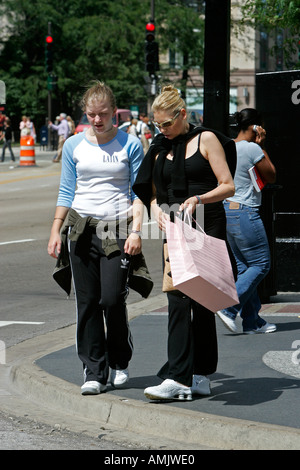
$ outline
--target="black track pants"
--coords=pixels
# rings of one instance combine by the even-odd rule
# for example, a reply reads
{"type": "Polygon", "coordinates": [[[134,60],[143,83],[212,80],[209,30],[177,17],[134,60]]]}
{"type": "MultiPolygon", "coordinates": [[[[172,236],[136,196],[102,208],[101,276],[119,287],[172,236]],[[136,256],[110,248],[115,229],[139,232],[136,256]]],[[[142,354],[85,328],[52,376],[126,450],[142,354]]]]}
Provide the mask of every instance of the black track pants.
{"type": "Polygon", "coordinates": [[[133,349],[131,334],[128,323],[126,303],[129,260],[124,253],[124,239],[118,239],[118,244],[121,251],[121,255],[114,256],[108,259],[102,248],[102,243],[92,229],[87,229],[77,242],[70,242],[70,255],[76,300],[77,312],[77,350],[79,357],[83,364],[86,376],[84,380],[95,380],[103,384],[107,382],[110,367],[114,369],[126,369],[131,358],[133,349]]]}
{"type": "Polygon", "coordinates": [[[168,336],[168,360],[158,373],[159,377],[164,379],[169,378],[188,386],[192,386],[192,378],[193,374],[202,375],[210,375],[216,371],[218,359],[218,350],[215,319],[215,314],[196,302],[185,296],[168,293],[169,307],[168,336]]]}

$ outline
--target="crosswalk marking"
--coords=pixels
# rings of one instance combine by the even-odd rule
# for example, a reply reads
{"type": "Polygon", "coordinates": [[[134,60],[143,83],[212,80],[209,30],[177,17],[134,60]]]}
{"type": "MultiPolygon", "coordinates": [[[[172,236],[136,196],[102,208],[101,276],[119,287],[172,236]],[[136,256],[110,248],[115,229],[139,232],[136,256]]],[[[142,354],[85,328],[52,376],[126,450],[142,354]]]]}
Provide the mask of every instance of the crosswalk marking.
{"type": "Polygon", "coordinates": [[[0,242],[0,245],[4,245],[18,243],[22,243],[26,242],[35,241],[35,239],[24,239],[22,240],[9,241],[5,242],[0,242]]]}
{"type": "Polygon", "coordinates": [[[0,321],[0,327],[2,327],[14,324],[29,324],[36,325],[43,324],[46,322],[33,322],[17,321],[0,321]]]}

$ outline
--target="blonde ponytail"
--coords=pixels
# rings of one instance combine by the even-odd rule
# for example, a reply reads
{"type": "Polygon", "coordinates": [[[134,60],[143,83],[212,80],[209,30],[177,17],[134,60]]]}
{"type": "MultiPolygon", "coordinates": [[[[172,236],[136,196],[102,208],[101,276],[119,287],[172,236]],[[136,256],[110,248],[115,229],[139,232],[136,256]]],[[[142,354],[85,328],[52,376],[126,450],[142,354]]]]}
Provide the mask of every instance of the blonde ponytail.
{"type": "Polygon", "coordinates": [[[153,112],[159,111],[163,110],[174,114],[182,109],[186,107],[185,101],[181,98],[180,93],[177,88],[172,85],[167,85],[162,88],[161,93],[155,99],[153,103],[152,108],[153,112]]]}

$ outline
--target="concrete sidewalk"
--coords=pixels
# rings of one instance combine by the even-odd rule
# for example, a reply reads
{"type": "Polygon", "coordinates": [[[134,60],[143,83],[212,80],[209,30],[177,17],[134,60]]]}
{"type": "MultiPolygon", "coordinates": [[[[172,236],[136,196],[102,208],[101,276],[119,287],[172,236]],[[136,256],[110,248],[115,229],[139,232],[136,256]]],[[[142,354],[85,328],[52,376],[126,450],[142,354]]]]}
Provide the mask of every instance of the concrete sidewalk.
{"type": "MultiPolygon", "coordinates": [[[[45,419],[49,423],[63,423],[68,429],[127,440],[122,434],[130,435],[133,442],[146,442],[149,448],[188,449],[300,449],[300,409],[299,404],[300,364],[300,294],[276,295],[271,303],[263,305],[261,315],[269,322],[278,324],[277,333],[254,335],[231,334],[217,317],[219,348],[218,371],[211,377],[212,393],[209,397],[197,397],[191,402],[148,402],[143,393],[145,387],[160,383],[155,374],[166,359],[167,329],[167,307],[166,296],[162,294],[128,305],[130,321],[134,342],[134,354],[130,366],[130,380],[127,387],[122,390],[113,390],[109,385],[107,393],[96,396],[81,396],[80,387],[83,381],[81,364],[75,350],[75,325],[58,330],[20,343],[8,349],[6,366],[0,367],[0,385],[1,410],[9,410],[38,419],[45,419]],[[24,409],[24,399],[28,400],[24,409]]],[[[0,166],[0,182],[60,174],[61,165],[52,163],[54,152],[36,150],[37,167],[20,167],[7,161],[0,166]]]]}
{"type": "Polygon", "coordinates": [[[158,442],[174,442],[175,449],[226,449],[265,450],[269,449],[300,450],[300,414],[299,399],[300,377],[300,309],[299,294],[290,295],[290,302],[280,301],[280,296],[276,296],[277,302],[262,306],[261,316],[269,322],[277,323],[277,333],[253,335],[231,334],[217,317],[217,325],[219,344],[219,370],[211,377],[212,395],[205,397],[197,397],[190,401],[150,402],[145,397],[143,391],[145,387],[160,383],[160,379],[156,377],[156,372],[166,359],[167,321],[166,296],[162,294],[128,306],[135,348],[133,358],[130,364],[130,380],[127,387],[121,390],[115,390],[109,385],[106,393],[95,396],[81,396],[80,387],[83,381],[81,364],[77,357],[74,343],[75,325],[25,342],[21,345],[16,346],[27,359],[15,361],[10,370],[10,377],[14,384],[36,402],[62,413],[67,412],[77,419],[82,419],[104,428],[108,427],[125,431],[136,436],[144,436],[158,442]]]}

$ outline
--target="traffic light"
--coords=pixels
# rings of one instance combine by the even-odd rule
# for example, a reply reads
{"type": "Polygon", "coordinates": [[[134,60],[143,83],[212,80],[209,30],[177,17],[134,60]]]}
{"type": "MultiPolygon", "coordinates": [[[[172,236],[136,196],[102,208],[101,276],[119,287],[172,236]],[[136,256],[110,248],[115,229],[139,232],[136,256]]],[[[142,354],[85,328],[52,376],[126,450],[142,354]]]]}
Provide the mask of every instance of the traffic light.
{"type": "Polygon", "coordinates": [[[146,30],[145,53],[145,65],[146,69],[149,73],[149,75],[155,75],[155,72],[159,70],[159,51],[158,44],[155,40],[155,25],[152,21],[146,24],[146,30]]]}
{"type": "Polygon", "coordinates": [[[52,51],[53,43],[53,37],[50,35],[49,34],[46,38],[45,58],[45,61],[46,71],[49,73],[53,71],[53,49],[52,51]]]}

